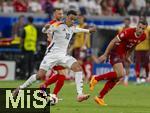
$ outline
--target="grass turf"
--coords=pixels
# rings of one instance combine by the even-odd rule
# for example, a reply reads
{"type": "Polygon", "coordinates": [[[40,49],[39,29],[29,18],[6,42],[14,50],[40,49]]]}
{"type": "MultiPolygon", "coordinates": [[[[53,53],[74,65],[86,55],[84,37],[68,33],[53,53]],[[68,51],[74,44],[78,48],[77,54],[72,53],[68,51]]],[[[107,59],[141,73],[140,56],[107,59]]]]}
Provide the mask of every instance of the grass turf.
{"type": "MultiPolygon", "coordinates": [[[[51,109],[51,113],[150,113],[150,84],[134,85],[136,84],[130,83],[128,87],[121,85],[116,86],[105,98],[105,102],[109,105],[108,106],[102,107],[98,105],[94,102],[93,97],[99,93],[99,89],[100,89],[103,87],[104,83],[102,82],[96,85],[95,90],[92,92],[89,91],[88,84],[85,84],[84,87],[84,91],[91,94],[91,98],[86,101],[81,103],[77,102],[76,101],[76,93],[75,84],[72,82],[66,82],[62,90],[59,95],[59,98],[62,98],[63,100],[59,102],[56,106],[52,106],[51,109]]],[[[0,81],[0,88],[14,88],[24,82],[22,81],[0,81]]],[[[39,83],[35,83],[32,87],[35,87],[39,86],[39,83]]],[[[52,88],[50,89],[53,89],[53,85],[52,88]]]]}

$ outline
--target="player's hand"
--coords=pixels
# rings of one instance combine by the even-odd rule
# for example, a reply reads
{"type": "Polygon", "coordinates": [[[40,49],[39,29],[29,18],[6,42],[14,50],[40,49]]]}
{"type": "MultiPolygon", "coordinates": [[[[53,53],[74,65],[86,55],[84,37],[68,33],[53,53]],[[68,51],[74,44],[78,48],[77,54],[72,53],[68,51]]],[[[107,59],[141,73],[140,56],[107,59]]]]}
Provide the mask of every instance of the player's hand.
{"type": "Polygon", "coordinates": [[[43,33],[47,33],[48,28],[49,30],[50,24],[46,24],[43,28],[42,31],[43,33]]]}
{"type": "Polygon", "coordinates": [[[44,26],[46,30],[50,27],[50,24],[47,24],[44,26]]]}
{"type": "Polygon", "coordinates": [[[107,58],[108,57],[104,54],[100,56],[99,59],[100,62],[104,62],[107,58]]]}
{"type": "Polygon", "coordinates": [[[96,27],[91,27],[90,29],[89,27],[89,32],[92,33],[92,32],[96,32],[96,27]]]}

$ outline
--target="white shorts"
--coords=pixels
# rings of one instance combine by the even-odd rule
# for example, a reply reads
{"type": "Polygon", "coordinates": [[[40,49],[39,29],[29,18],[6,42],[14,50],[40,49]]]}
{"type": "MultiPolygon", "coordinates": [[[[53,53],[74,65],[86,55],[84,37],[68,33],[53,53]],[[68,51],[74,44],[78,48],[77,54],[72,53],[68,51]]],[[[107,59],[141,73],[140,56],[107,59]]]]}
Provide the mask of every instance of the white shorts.
{"type": "Polygon", "coordinates": [[[54,66],[59,65],[66,67],[71,68],[71,67],[74,62],[77,62],[77,60],[73,57],[69,55],[57,54],[48,53],[43,59],[40,65],[40,69],[45,69],[43,70],[47,71],[53,68],[54,66]]]}

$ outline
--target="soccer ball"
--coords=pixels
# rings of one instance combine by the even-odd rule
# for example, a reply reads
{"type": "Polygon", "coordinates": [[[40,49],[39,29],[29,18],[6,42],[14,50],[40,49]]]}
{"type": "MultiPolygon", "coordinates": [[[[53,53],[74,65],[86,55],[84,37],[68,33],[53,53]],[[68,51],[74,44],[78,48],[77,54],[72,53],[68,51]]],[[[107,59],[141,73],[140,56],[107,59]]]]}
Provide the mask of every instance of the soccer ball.
{"type": "Polygon", "coordinates": [[[58,99],[56,95],[54,94],[49,94],[48,96],[49,100],[48,98],[49,101],[47,102],[50,102],[50,105],[54,105],[58,103],[58,99]]]}

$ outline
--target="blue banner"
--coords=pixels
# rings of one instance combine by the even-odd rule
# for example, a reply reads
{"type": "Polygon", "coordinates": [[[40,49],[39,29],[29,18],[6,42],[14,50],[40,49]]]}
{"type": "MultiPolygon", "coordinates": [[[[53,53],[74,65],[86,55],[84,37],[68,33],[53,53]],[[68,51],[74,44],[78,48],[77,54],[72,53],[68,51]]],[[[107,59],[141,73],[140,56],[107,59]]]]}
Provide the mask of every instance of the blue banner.
{"type": "MultiPolygon", "coordinates": [[[[113,71],[113,69],[111,65],[111,64],[108,63],[104,64],[95,64],[94,62],[93,67],[93,74],[95,75],[99,75],[109,72],[113,71]]],[[[133,63],[130,67],[130,71],[129,78],[131,80],[135,80],[136,77],[134,68],[135,66],[133,63]]]]}

